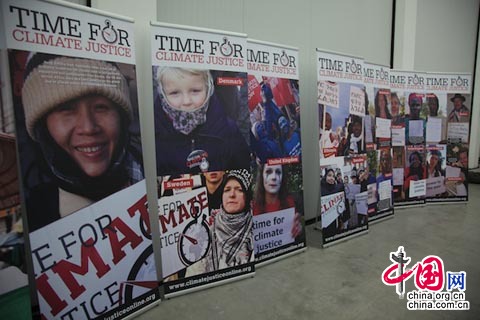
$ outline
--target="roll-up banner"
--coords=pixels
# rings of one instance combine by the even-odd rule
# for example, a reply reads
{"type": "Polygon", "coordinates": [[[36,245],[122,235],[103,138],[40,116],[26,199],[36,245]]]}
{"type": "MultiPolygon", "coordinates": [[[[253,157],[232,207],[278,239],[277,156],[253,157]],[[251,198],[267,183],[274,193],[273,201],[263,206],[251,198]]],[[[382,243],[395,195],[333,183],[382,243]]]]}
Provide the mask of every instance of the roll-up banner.
{"type": "Polygon", "coordinates": [[[264,263],[305,249],[305,243],[301,156],[298,54],[298,49],[282,45],[248,39],[247,59],[248,75],[248,103],[250,114],[250,139],[254,159],[253,172],[254,178],[253,225],[256,263],[264,263]]]}
{"type": "Polygon", "coordinates": [[[0,31],[0,159],[0,207],[0,310],[0,314],[7,319],[27,319],[32,317],[30,305],[30,294],[28,283],[27,267],[24,236],[21,212],[17,158],[12,95],[8,62],[8,54],[4,40],[4,34],[0,31]]]}
{"type": "Polygon", "coordinates": [[[250,127],[248,104],[246,46],[246,35],[213,30],[151,22],[152,68],[154,96],[155,135],[161,241],[162,267],[166,296],[172,296],[204,287],[254,275],[254,258],[253,225],[251,205],[251,154],[249,145],[250,127]]]}
{"type": "Polygon", "coordinates": [[[394,112],[398,113],[398,105],[394,105],[397,109],[392,110],[392,106],[390,94],[390,81],[389,76],[390,68],[386,66],[364,62],[364,73],[366,113],[364,121],[365,127],[365,143],[370,172],[376,179],[376,183],[375,196],[372,203],[369,203],[368,210],[369,222],[393,215],[393,192],[391,135],[392,113],[394,112]]]}
{"type": "Polygon", "coordinates": [[[398,115],[392,115],[392,139],[393,159],[392,163],[394,202],[395,207],[404,207],[414,205],[423,205],[427,194],[426,187],[426,157],[425,149],[428,112],[426,107],[425,98],[425,73],[395,70],[391,70],[390,75],[391,96],[392,106],[399,104],[399,111],[398,115]]]}
{"type": "Polygon", "coordinates": [[[134,313],[154,303],[159,298],[156,268],[153,259],[146,260],[152,250],[152,241],[144,220],[148,216],[138,113],[133,30],[133,20],[76,5],[55,1],[12,1],[1,3],[9,58],[21,178],[23,182],[23,195],[27,218],[24,226],[28,231],[33,265],[32,276],[37,295],[40,317],[46,319],[68,318],[72,319],[121,318],[134,313]]]}
{"type": "Polygon", "coordinates": [[[471,107],[471,75],[455,73],[427,73],[425,79],[426,101],[425,107],[428,114],[428,119],[426,129],[426,169],[427,173],[426,192],[426,203],[439,203],[468,201],[468,153],[470,137],[471,107]]]}
{"type": "Polygon", "coordinates": [[[348,237],[367,232],[368,228],[368,215],[369,207],[374,209],[377,202],[377,183],[374,175],[377,161],[369,162],[367,157],[364,128],[366,115],[368,115],[365,87],[363,80],[364,63],[362,58],[341,54],[317,50],[317,58],[319,130],[320,171],[320,204],[321,224],[324,246],[348,237]]]}

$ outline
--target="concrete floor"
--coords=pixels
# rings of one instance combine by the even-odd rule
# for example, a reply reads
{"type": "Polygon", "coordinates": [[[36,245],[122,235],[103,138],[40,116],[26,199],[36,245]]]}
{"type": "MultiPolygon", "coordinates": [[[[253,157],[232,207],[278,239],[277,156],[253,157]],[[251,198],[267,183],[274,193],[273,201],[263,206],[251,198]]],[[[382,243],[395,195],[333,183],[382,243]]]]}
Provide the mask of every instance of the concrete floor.
{"type": "MultiPolygon", "coordinates": [[[[307,251],[257,269],[255,277],[235,282],[163,301],[157,306],[140,315],[137,319],[193,319],[233,319],[358,319],[480,319],[480,185],[470,184],[470,200],[468,204],[435,205],[397,210],[394,217],[370,226],[369,233],[325,249],[321,249],[321,234],[311,226],[307,227],[307,251]],[[408,311],[406,299],[400,300],[395,292],[395,288],[385,286],[381,280],[382,271],[390,265],[389,254],[401,245],[405,247],[406,254],[413,259],[409,267],[429,254],[442,257],[446,271],[466,271],[466,298],[470,303],[470,311],[408,311]]],[[[406,292],[415,289],[412,277],[406,284],[406,292]]]]}

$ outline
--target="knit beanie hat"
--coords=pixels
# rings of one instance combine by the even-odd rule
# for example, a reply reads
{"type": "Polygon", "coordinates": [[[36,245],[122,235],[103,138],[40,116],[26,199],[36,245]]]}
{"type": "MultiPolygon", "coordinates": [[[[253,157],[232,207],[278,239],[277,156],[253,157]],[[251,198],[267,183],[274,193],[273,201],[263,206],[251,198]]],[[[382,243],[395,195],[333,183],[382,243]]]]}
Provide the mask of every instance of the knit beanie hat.
{"type": "Polygon", "coordinates": [[[22,89],[22,97],[24,108],[27,132],[35,140],[39,140],[35,129],[38,122],[57,107],[72,100],[86,95],[95,94],[102,95],[118,105],[125,113],[130,120],[132,116],[132,109],[127,81],[115,65],[103,61],[45,54],[36,52],[30,59],[26,68],[24,85],[22,89]]]}
{"type": "Polygon", "coordinates": [[[245,169],[236,169],[234,170],[230,170],[227,175],[225,182],[226,182],[232,178],[236,179],[240,184],[244,192],[248,192],[250,190],[251,180],[251,175],[249,171],[245,169]]]}

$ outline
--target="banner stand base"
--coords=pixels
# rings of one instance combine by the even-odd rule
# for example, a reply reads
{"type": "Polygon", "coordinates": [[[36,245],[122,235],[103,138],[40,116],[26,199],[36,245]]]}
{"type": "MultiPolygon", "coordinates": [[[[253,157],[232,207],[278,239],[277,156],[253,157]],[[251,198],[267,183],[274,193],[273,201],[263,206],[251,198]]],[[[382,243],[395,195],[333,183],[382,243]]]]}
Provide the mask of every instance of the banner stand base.
{"type": "Polygon", "coordinates": [[[131,314],[121,319],[132,319],[137,317],[141,314],[153,308],[158,306],[160,304],[161,300],[160,299],[155,302],[146,306],[143,308],[139,310],[138,310],[131,314]]]}
{"type": "Polygon", "coordinates": [[[385,216],[378,219],[372,220],[374,221],[370,220],[368,222],[369,226],[372,225],[391,219],[394,217],[394,214],[390,214],[390,215],[385,216]]]}
{"type": "Polygon", "coordinates": [[[444,205],[453,205],[464,204],[464,205],[468,204],[468,200],[466,201],[459,201],[457,202],[453,201],[443,202],[439,201],[431,202],[427,202],[428,207],[429,206],[444,205]]]}
{"type": "Polygon", "coordinates": [[[427,205],[425,204],[416,204],[412,205],[409,205],[394,207],[394,210],[400,210],[412,208],[419,207],[424,207],[427,205]]]}
{"type": "Polygon", "coordinates": [[[364,235],[368,234],[368,230],[365,230],[350,236],[348,236],[339,240],[326,244],[322,244],[323,249],[324,248],[327,248],[334,245],[347,241],[353,239],[362,235],[364,235]]]}
{"type": "Polygon", "coordinates": [[[237,277],[230,279],[222,280],[212,283],[193,288],[180,291],[181,292],[176,292],[168,294],[165,294],[165,298],[168,299],[198,291],[219,286],[225,284],[229,283],[248,278],[252,278],[255,276],[255,272],[254,272],[243,275],[241,275],[237,277]]]}
{"type": "Polygon", "coordinates": [[[262,267],[269,264],[289,257],[297,254],[302,253],[306,251],[307,247],[303,247],[305,248],[298,249],[282,255],[276,257],[265,261],[260,262],[255,264],[255,267],[262,267]]]}

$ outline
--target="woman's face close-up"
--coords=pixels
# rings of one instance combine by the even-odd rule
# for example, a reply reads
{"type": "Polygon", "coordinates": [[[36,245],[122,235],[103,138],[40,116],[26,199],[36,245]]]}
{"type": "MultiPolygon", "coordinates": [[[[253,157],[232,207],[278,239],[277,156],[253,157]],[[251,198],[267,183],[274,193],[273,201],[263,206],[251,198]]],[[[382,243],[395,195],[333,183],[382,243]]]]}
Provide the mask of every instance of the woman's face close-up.
{"type": "Polygon", "coordinates": [[[329,171],[326,176],[326,182],[329,184],[333,184],[331,185],[335,184],[335,176],[333,171],[329,171]]]}
{"type": "Polygon", "coordinates": [[[431,97],[428,101],[428,103],[430,115],[435,116],[438,114],[438,104],[436,99],[432,98],[431,97]]]}
{"type": "Polygon", "coordinates": [[[233,214],[239,213],[243,211],[245,207],[246,201],[246,196],[240,184],[237,180],[233,179],[229,179],[227,182],[223,191],[222,200],[222,204],[224,209],[226,213],[233,214]]]}
{"type": "Polygon", "coordinates": [[[71,101],[59,106],[47,116],[46,121],[48,131],[54,140],[77,164],[89,177],[97,177],[103,174],[107,170],[110,165],[118,144],[120,137],[120,115],[114,103],[108,99],[100,95],[92,95],[71,101]]]}
{"type": "Polygon", "coordinates": [[[438,163],[439,159],[437,155],[431,155],[430,159],[430,163],[429,163],[431,168],[434,168],[438,163]]]}
{"type": "Polygon", "coordinates": [[[391,107],[392,115],[396,116],[397,115],[399,114],[400,106],[399,100],[398,99],[394,97],[391,101],[391,107]]]}
{"type": "Polygon", "coordinates": [[[378,103],[381,110],[382,109],[386,108],[387,103],[386,99],[387,99],[385,95],[384,94],[380,94],[378,99],[378,103]]]}
{"type": "Polygon", "coordinates": [[[193,111],[203,106],[207,98],[207,86],[203,76],[202,75],[190,74],[186,73],[180,76],[176,74],[167,73],[162,76],[162,85],[165,97],[172,108],[183,111],[193,111]]]}
{"type": "Polygon", "coordinates": [[[280,165],[271,165],[265,164],[265,166],[263,170],[263,180],[264,188],[267,193],[273,194],[277,194],[279,191],[282,183],[283,173],[282,166],[280,165]]]}

